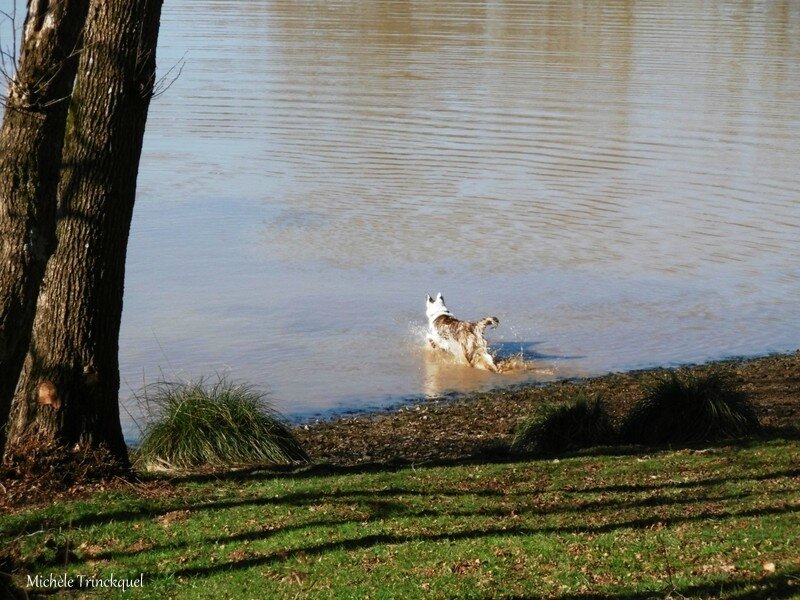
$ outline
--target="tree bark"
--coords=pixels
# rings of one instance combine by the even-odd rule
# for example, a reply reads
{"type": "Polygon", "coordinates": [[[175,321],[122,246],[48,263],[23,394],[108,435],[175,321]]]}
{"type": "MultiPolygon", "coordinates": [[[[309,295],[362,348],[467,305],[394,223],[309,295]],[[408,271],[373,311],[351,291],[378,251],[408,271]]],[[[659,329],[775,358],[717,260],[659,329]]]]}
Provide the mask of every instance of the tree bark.
{"type": "Polygon", "coordinates": [[[47,260],[54,246],[56,197],[69,95],[72,89],[77,63],[77,49],[88,6],[88,0],[30,0],[28,6],[16,75],[10,82],[0,140],[0,453],[3,448],[10,405],[28,347],[38,293],[47,260]]]}
{"type": "Polygon", "coordinates": [[[137,175],[146,119],[155,79],[155,55],[162,0],[91,0],[84,33],[84,44],[70,105],[58,193],[57,246],[47,266],[38,301],[32,337],[12,409],[6,458],[13,460],[14,452],[29,452],[32,447],[68,445],[83,449],[106,447],[119,461],[127,463],[127,451],[120,426],[118,399],[119,386],[118,343],[122,306],[126,250],[134,202],[137,175]]]}

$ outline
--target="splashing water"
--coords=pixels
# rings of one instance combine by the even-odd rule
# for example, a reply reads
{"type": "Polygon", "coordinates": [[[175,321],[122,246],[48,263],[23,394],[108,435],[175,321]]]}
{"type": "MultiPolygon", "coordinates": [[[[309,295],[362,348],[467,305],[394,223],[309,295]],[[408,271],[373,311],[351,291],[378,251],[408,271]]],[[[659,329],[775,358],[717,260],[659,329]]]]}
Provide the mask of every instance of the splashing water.
{"type": "Polygon", "coordinates": [[[506,374],[521,372],[539,373],[545,375],[554,375],[554,368],[544,368],[531,361],[525,359],[522,351],[518,354],[504,358],[495,358],[495,362],[499,373],[506,374]]]}
{"type": "Polygon", "coordinates": [[[457,355],[431,347],[427,340],[428,328],[418,322],[410,322],[408,326],[410,346],[416,360],[422,361],[423,386],[424,396],[431,398],[439,397],[453,392],[462,393],[477,391],[484,391],[491,388],[529,381],[550,381],[556,379],[558,370],[553,364],[543,365],[541,356],[530,350],[525,344],[518,341],[503,341],[491,344],[489,348],[498,368],[497,372],[472,367],[468,365],[457,355]]]}

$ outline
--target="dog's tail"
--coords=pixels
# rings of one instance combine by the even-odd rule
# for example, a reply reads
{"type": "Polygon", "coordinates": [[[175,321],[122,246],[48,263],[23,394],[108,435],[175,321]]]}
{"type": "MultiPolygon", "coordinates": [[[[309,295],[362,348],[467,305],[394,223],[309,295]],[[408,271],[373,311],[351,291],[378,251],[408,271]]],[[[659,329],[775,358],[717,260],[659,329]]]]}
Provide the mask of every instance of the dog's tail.
{"type": "Polygon", "coordinates": [[[492,316],[486,317],[477,322],[477,328],[482,334],[487,327],[497,327],[499,324],[499,318],[492,316]]]}

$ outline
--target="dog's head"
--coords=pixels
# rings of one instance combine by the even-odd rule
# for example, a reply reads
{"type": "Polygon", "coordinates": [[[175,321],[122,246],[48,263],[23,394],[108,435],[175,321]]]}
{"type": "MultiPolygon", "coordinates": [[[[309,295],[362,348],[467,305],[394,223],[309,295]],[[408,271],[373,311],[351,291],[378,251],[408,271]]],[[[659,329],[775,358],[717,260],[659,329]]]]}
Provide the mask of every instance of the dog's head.
{"type": "Polygon", "coordinates": [[[439,316],[445,314],[449,314],[449,311],[445,305],[443,297],[439,292],[435,300],[429,295],[427,295],[426,310],[426,314],[430,321],[439,316]]]}

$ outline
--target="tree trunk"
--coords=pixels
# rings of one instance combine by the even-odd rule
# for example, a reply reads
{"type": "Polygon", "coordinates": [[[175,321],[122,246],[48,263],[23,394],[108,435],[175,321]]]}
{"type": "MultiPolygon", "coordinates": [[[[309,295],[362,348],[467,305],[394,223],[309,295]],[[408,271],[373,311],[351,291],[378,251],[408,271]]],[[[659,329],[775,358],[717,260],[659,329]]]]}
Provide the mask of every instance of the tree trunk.
{"type": "Polygon", "coordinates": [[[62,0],[58,2],[31,0],[28,6],[16,75],[10,83],[0,138],[0,454],[3,448],[5,428],[14,391],[28,347],[37,298],[46,263],[54,245],[56,198],[67,109],[78,60],[76,54],[89,0],[62,0]]]}
{"type": "Polygon", "coordinates": [[[126,250],[135,196],[136,180],[147,113],[154,86],[156,45],[162,0],[91,0],[84,35],[84,46],[69,110],[58,195],[57,248],[49,260],[39,296],[31,343],[14,399],[10,423],[7,459],[35,448],[66,444],[84,449],[105,447],[121,462],[127,463],[127,451],[120,427],[118,399],[119,386],[118,345],[123,293],[126,250]]]}

